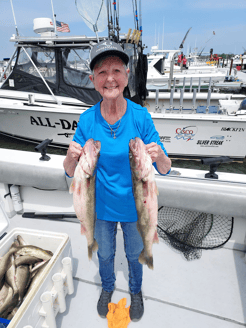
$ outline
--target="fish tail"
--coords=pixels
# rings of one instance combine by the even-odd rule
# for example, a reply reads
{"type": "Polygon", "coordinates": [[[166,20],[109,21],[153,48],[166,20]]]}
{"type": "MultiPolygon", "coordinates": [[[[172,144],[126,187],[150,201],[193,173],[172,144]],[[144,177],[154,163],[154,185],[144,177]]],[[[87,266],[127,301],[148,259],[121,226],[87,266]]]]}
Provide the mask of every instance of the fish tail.
{"type": "Polygon", "coordinates": [[[88,257],[90,261],[92,258],[93,251],[94,252],[98,250],[98,245],[96,240],[94,238],[94,240],[92,244],[88,246],[88,257]]]}
{"type": "Polygon", "coordinates": [[[144,249],[143,249],[138,259],[139,263],[144,264],[146,264],[146,260],[145,253],[144,249]]]}
{"type": "Polygon", "coordinates": [[[150,257],[146,259],[146,263],[149,269],[153,270],[154,269],[153,262],[153,256],[150,257]]]}
{"type": "Polygon", "coordinates": [[[140,263],[144,265],[145,264],[151,269],[153,270],[153,256],[147,257],[145,254],[145,250],[143,249],[140,255],[138,260],[139,262],[140,263]]]}

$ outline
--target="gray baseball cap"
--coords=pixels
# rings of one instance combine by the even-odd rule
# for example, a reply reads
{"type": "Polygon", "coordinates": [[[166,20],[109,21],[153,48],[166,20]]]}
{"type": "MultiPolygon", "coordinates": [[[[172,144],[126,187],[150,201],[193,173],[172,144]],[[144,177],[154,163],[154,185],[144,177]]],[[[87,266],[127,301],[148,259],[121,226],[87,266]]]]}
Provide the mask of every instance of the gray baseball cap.
{"type": "Polygon", "coordinates": [[[92,71],[97,61],[103,57],[106,57],[112,55],[112,56],[116,56],[122,59],[125,64],[127,65],[129,61],[129,59],[128,55],[124,52],[122,47],[118,44],[114,42],[109,40],[105,40],[100,42],[94,46],[91,50],[90,55],[90,67],[92,71]]]}

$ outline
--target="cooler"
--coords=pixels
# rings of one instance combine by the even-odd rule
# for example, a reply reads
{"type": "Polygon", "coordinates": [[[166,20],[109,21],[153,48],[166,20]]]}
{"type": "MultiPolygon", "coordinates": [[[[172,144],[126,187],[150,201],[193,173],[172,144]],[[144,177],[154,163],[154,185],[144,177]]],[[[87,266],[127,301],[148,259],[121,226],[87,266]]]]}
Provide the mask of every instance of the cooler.
{"type": "Polygon", "coordinates": [[[0,196],[0,232],[2,237],[0,241],[0,257],[7,253],[10,247],[17,235],[21,235],[28,244],[42,248],[53,252],[53,256],[46,266],[40,278],[24,300],[13,318],[8,325],[8,328],[56,328],[56,323],[55,318],[58,312],[63,313],[66,309],[66,295],[74,293],[73,281],[71,240],[68,235],[64,233],[57,233],[46,231],[18,228],[13,229],[6,234],[5,232],[9,225],[9,220],[5,211],[3,202],[0,196]]]}

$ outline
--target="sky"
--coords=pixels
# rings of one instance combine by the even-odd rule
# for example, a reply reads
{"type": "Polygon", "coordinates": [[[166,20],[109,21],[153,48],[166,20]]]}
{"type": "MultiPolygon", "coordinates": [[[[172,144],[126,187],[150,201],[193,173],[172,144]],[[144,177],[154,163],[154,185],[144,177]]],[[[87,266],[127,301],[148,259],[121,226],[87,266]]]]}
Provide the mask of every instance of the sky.
{"type": "MultiPolygon", "coordinates": [[[[151,53],[151,47],[158,44],[159,49],[178,49],[180,44],[189,28],[191,28],[184,45],[183,52],[186,54],[191,49],[197,48],[200,52],[204,47],[204,53],[208,53],[212,47],[214,53],[231,53],[238,54],[243,53],[246,48],[246,0],[239,0],[235,1],[227,0],[178,0],[174,1],[160,0],[142,0],[141,4],[142,12],[143,43],[146,47],[144,53],[151,53]]],[[[25,36],[34,36],[33,27],[33,18],[45,17],[52,18],[52,9],[51,0],[12,0],[18,30],[20,35],[25,36]]],[[[78,11],[74,0],[53,0],[53,7],[57,20],[69,24],[71,33],[58,33],[58,35],[79,35],[94,36],[94,34],[85,23],[78,11]]],[[[11,4],[10,0],[0,0],[0,59],[11,57],[14,51],[14,43],[9,41],[11,36],[16,33],[14,20],[11,8],[11,4]]],[[[119,23],[122,33],[127,33],[129,28],[135,29],[132,5],[132,0],[119,1],[119,23]]],[[[91,10],[91,4],[97,0],[78,0],[83,8],[89,4],[91,10]]],[[[107,36],[107,29],[103,32],[99,32],[99,36],[107,36]]],[[[139,1],[137,4],[139,10],[139,1]]]]}

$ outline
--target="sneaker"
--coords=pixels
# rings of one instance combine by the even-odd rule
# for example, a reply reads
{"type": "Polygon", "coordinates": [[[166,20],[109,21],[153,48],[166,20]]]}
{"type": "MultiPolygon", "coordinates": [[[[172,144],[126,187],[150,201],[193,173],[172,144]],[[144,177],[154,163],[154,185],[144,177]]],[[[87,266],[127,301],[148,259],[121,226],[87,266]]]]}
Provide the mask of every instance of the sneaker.
{"type": "Polygon", "coordinates": [[[98,313],[102,318],[106,318],[108,311],[108,303],[112,302],[111,301],[111,299],[113,292],[107,292],[103,288],[99,299],[97,305],[97,309],[98,313]]]}
{"type": "Polygon", "coordinates": [[[144,307],[143,302],[142,293],[141,291],[137,294],[130,294],[131,296],[130,316],[130,317],[133,322],[139,321],[143,315],[144,311],[144,307]]]}

